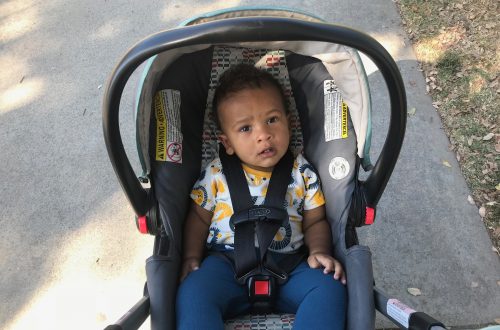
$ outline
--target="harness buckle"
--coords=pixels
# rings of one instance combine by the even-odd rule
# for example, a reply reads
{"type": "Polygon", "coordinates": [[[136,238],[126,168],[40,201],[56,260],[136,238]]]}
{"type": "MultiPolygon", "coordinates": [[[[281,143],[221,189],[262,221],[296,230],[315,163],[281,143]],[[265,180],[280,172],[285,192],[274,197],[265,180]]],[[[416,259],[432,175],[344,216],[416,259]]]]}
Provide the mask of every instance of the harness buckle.
{"type": "Polygon", "coordinates": [[[274,305],[274,301],[276,296],[276,280],[273,276],[263,275],[254,275],[247,278],[247,283],[249,298],[250,303],[252,304],[253,312],[259,314],[270,313],[274,305]]]}

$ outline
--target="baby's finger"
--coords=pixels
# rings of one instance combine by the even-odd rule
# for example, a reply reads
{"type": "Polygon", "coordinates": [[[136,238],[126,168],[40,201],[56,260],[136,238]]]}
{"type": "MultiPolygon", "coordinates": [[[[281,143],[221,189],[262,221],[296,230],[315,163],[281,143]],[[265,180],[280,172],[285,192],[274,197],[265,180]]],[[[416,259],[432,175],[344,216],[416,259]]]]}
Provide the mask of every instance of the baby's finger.
{"type": "Polygon", "coordinates": [[[344,271],[343,274],[341,278],[341,283],[345,285],[346,283],[346,276],[344,271]]]}
{"type": "Polygon", "coordinates": [[[334,261],[335,265],[335,270],[334,279],[339,280],[340,278],[341,282],[343,278],[344,280],[342,283],[344,283],[345,280],[345,278],[342,266],[341,265],[337,260],[334,261]]]}
{"type": "Polygon", "coordinates": [[[320,267],[321,265],[315,256],[309,256],[307,260],[309,267],[315,269],[320,267]]]}
{"type": "Polygon", "coordinates": [[[199,268],[199,262],[197,261],[193,261],[188,264],[189,273],[190,272],[196,270],[200,269],[199,268]]]}
{"type": "Polygon", "coordinates": [[[324,268],[324,274],[327,274],[332,272],[333,271],[334,271],[335,266],[334,261],[331,257],[327,256],[317,256],[317,258],[321,264],[324,268]]]}

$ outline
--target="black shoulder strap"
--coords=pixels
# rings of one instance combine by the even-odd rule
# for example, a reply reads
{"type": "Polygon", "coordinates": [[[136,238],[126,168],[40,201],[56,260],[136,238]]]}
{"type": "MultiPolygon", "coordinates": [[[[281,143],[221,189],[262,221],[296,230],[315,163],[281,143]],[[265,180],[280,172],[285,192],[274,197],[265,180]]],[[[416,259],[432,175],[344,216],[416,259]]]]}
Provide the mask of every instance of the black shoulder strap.
{"type": "MultiPolygon", "coordinates": [[[[273,170],[272,174],[263,206],[286,210],[285,201],[287,190],[291,180],[291,174],[294,160],[292,153],[288,150],[286,154],[282,157],[273,170]]],[[[288,220],[288,213],[285,213],[285,219],[281,222],[274,223],[270,222],[264,222],[260,221],[256,223],[255,228],[259,244],[260,260],[261,262],[264,258],[266,253],[276,234],[280,227],[284,225],[288,220]]]]}
{"type": "Polygon", "coordinates": [[[219,157],[221,161],[223,173],[225,175],[229,191],[234,213],[250,208],[254,205],[240,160],[236,155],[228,155],[223,147],[220,143],[219,148],[219,157]]]}
{"type": "MultiPolygon", "coordinates": [[[[266,252],[279,228],[283,225],[282,221],[242,221],[235,225],[234,255],[235,263],[235,267],[237,278],[243,278],[254,270],[264,259],[266,252]],[[256,254],[254,239],[256,233],[259,244],[259,255],[256,254]]],[[[252,199],[241,163],[238,157],[234,155],[229,156],[221,144],[219,154],[223,169],[223,172],[226,177],[233,207],[234,215],[238,215],[248,210],[248,219],[251,220],[254,214],[260,212],[251,212],[250,209],[254,206],[252,199]]],[[[274,168],[269,185],[264,204],[257,209],[262,209],[269,207],[280,209],[284,209],[284,204],[286,192],[291,178],[291,174],[294,158],[289,150],[274,168]]],[[[284,220],[288,221],[288,217],[284,220]]]]}

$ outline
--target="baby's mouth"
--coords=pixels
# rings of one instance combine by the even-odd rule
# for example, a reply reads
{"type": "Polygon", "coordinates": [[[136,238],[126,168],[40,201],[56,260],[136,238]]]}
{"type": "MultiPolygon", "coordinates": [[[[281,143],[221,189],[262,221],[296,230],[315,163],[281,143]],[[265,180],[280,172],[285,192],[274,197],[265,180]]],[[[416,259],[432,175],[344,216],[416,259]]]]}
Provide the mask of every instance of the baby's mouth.
{"type": "Polygon", "coordinates": [[[258,154],[261,156],[268,156],[274,154],[275,151],[273,147],[270,147],[265,149],[258,154]]]}

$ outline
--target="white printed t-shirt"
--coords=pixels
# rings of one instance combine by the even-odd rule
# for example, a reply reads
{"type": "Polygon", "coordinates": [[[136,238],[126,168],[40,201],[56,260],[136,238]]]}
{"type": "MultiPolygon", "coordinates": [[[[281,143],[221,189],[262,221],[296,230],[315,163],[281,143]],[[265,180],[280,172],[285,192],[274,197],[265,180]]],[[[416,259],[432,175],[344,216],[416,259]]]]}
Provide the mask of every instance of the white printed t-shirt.
{"type": "MultiPolygon", "coordinates": [[[[292,172],[292,179],[288,186],[286,197],[286,207],[289,217],[288,224],[280,228],[269,248],[273,251],[283,253],[290,253],[299,249],[303,244],[302,220],[303,210],[310,210],[325,204],[325,200],[321,190],[319,178],[314,169],[300,153],[294,161],[292,172]]],[[[234,214],[227,182],[225,176],[222,172],[222,167],[220,159],[216,158],[201,172],[200,177],[192,189],[191,198],[199,205],[208,211],[213,212],[207,240],[207,245],[209,249],[225,250],[234,249],[234,231],[230,224],[230,217],[234,214]]],[[[253,169],[243,165],[245,175],[254,205],[263,205],[268,188],[271,172],[266,172],[253,169]]]]}

